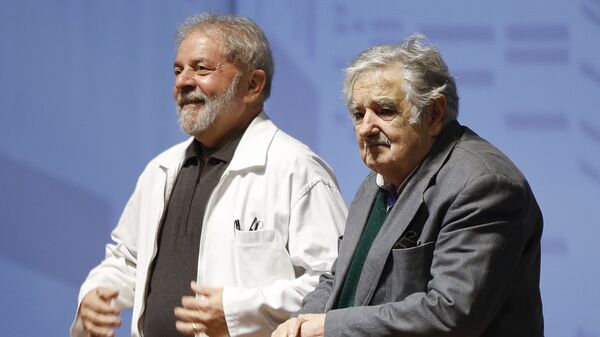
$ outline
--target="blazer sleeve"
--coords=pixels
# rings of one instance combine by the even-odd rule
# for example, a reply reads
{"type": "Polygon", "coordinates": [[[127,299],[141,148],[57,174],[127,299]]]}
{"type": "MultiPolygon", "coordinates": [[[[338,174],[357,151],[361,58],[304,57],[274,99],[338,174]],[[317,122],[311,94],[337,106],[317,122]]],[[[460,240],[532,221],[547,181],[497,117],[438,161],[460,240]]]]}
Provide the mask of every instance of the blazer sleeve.
{"type": "Polygon", "coordinates": [[[508,293],[515,278],[523,250],[529,235],[527,229],[531,224],[532,197],[527,187],[523,186],[504,176],[490,174],[475,179],[458,194],[446,212],[435,244],[430,272],[432,277],[425,292],[413,293],[401,301],[378,305],[346,308],[327,312],[325,323],[325,336],[438,336],[479,336],[499,310],[508,293]]]}
{"type": "Polygon", "coordinates": [[[332,267],[331,273],[325,273],[320,276],[319,283],[316,288],[303,299],[301,308],[291,316],[296,317],[301,314],[320,313],[324,313],[327,302],[331,296],[333,287],[333,282],[335,274],[335,269],[337,262],[337,258],[332,267]]]}

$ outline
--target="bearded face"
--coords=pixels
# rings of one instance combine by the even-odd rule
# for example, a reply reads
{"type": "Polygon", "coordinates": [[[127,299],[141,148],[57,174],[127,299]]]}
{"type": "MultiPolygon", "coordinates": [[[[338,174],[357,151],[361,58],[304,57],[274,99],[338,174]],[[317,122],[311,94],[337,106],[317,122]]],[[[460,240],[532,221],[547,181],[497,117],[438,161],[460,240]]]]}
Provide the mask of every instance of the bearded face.
{"type": "Polygon", "coordinates": [[[193,90],[181,92],[177,99],[177,108],[179,124],[183,131],[190,135],[194,136],[206,130],[211,127],[217,118],[231,109],[235,102],[235,95],[240,76],[239,75],[234,78],[225,92],[222,95],[208,96],[198,87],[193,90]]]}

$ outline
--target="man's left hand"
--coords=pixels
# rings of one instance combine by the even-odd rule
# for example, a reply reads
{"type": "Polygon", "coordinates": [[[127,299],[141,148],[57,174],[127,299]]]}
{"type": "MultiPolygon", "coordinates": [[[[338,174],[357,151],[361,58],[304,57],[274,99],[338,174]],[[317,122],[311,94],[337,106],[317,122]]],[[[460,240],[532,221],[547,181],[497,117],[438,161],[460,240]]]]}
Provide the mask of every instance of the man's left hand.
{"type": "Polygon", "coordinates": [[[191,286],[192,289],[199,297],[187,296],[182,297],[182,307],[175,308],[175,315],[177,319],[176,326],[177,330],[181,333],[188,336],[194,336],[199,333],[203,332],[210,336],[228,336],[228,330],[224,314],[222,297],[223,295],[223,288],[212,288],[200,287],[196,282],[192,281],[191,286]]]}
{"type": "Polygon", "coordinates": [[[324,337],[324,326],[326,314],[302,314],[297,317],[301,321],[300,330],[300,337],[324,337]]]}
{"type": "Polygon", "coordinates": [[[278,326],[276,330],[272,333],[271,337],[324,337],[324,323],[326,314],[303,314],[295,318],[291,318],[278,326]]]}

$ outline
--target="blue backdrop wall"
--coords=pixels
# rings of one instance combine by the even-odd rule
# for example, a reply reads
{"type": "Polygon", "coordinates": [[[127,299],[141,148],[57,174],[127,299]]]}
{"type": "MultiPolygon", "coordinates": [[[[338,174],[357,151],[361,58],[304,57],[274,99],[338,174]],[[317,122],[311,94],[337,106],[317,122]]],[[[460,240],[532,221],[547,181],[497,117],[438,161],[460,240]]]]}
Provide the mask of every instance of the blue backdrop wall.
{"type": "MultiPolygon", "coordinates": [[[[205,10],[250,16],[263,27],[272,44],[277,67],[272,97],[265,109],[282,128],[311,146],[336,170],[347,203],[367,171],[360,160],[341,96],[342,70],[358,52],[374,44],[399,41],[414,32],[423,32],[440,48],[457,79],[461,98],[460,120],[497,145],[513,159],[529,179],[545,215],[541,283],[546,321],[546,337],[600,337],[600,255],[595,248],[600,229],[600,53],[600,0],[412,1],[302,1],[280,0],[80,1],[0,0],[0,178],[0,324],[3,336],[65,336],[74,314],[78,287],[90,268],[102,258],[108,237],[144,165],[157,153],[186,137],[178,128],[172,96],[172,64],[175,53],[173,39],[176,27],[187,15],[205,10]]],[[[129,322],[117,335],[128,336],[129,322]]]]}

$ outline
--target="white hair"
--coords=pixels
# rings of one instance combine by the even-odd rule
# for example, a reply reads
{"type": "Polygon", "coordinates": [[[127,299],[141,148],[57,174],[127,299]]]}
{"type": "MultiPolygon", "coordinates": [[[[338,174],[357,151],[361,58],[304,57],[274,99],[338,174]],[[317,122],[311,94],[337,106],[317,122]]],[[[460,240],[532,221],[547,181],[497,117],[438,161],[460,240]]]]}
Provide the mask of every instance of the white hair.
{"type": "Polygon", "coordinates": [[[421,121],[423,109],[440,96],[445,95],[447,104],[444,123],[457,119],[459,103],[455,80],[450,74],[447,66],[436,48],[423,42],[425,36],[421,34],[413,34],[406,40],[398,44],[374,46],[360,53],[345,71],[344,94],[346,104],[349,108],[353,100],[352,93],[355,82],[361,74],[380,69],[392,69],[397,66],[397,78],[411,106],[411,112],[410,123],[417,123],[421,121]]]}

